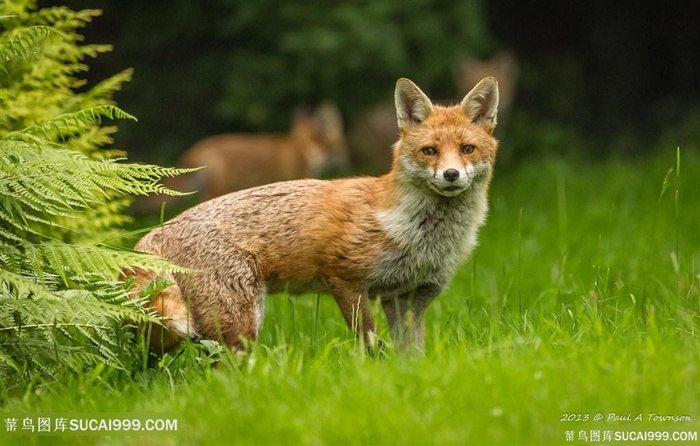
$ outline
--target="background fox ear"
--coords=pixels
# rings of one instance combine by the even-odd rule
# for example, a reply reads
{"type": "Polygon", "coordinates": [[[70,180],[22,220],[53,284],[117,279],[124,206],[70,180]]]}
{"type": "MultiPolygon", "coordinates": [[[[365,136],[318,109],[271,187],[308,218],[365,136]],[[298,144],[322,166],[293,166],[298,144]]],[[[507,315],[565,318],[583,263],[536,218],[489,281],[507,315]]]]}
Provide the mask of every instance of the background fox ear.
{"type": "Polygon", "coordinates": [[[292,120],[292,127],[297,127],[295,126],[301,125],[310,121],[312,117],[312,112],[308,105],[299,105],[294,108],[292,120]]]}
{"type": "Polygon", "coordinates": [[[474,123],[484,128],[487,132],[492,133],[496,126],[497,122],[497,111],[499,99],[498,85],[497,80],[493,77],[486,77],[479,82],[465,97],[460,104],[461,109],[468,118],[474,123]]]}
{"type": "Polygon", "coordinates": [[[397,81],[395,93],[395,103],[397,115],[398,127],[402,130],[407,130],[422,122],[429,116],[432,111],[432,104],[429,98],[411,81],[402,77],[397,81]]]}
{"type": "Polygon", "coordinates": [[[314,120],[317,129],[323,139],[331,143],[339,142],[344,139],[343,120],[340,111],[336,105],[329,101],[325,101],[315,109],[314,120]]]}

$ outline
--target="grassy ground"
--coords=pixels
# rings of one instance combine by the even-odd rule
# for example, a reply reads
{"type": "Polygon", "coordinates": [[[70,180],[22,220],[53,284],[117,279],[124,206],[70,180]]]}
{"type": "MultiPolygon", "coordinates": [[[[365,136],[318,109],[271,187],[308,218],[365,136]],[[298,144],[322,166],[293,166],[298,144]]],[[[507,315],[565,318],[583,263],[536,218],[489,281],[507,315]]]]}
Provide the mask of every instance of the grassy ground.
{"type": "Polygon", "coordinates": [[[348,332],[332,300],[325,296],[271,297],[261,339],[247,358],[225,355],[216,368],[208,367],[217,345],[192,346],[130,376],[104,367],[62,379],[61,385],[37,386],[2,408],[2,419],[17,418],[19,432],[26,416],[38,427],[39,417],[50,418],[53,430],[56,418],[138,419],[177,419],[177,432],[110,432],[48,435],[8,433],[0,421],[0,443],[147,444],[625,444],[623,435],[651,431],[656,440],[690,432],[691,437],[667,444],[699,443],[700,412],[700,156],[671,149],[650,159],[595,163],[531,160],[514,172],[498,172],[493,185],[491,214],[475,256],[462,268],[449,289],[431,307],[427,316],[427,350],[425,356],[390,353],[383,359],[366,357],[348,332]]]}

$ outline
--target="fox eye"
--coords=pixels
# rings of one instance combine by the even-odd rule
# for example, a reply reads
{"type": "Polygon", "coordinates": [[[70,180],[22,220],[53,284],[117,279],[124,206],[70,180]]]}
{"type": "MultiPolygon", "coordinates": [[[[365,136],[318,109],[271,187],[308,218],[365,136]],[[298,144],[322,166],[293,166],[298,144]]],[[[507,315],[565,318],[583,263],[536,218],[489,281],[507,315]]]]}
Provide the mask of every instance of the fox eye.
{"type": "Polygon", "coordinates": [[[464,154],[470,154],[474,152],[475,148],[475,146],[470,144],[466,144],[461,146],[461,152],[464,154]]]}
{"type": "Polygon", "coordinates": [[[422,148],[422,153],[429,156],[433,156],[437,154],[437,150],[436,148],[431,146],[427,146],[422,148]]]}

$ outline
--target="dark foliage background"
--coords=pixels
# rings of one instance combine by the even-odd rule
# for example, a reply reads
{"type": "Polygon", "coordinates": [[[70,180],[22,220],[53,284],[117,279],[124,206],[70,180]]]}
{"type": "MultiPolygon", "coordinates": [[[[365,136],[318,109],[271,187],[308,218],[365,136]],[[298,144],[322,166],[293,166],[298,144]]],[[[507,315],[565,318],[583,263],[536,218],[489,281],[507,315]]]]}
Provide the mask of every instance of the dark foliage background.
{"type": "MultiPolygon", "coordinates": [[[[612,2],[597,0],[586,2],[564,1],[509,2],[504,0],[487,1],[489,29],[498,41],[514,49],[522,62],[518,106],[522,120],[539,135],[550,126],[579,135],[576,149],[583,156],[613,153],[628,155],[646,153],[662,144],[697,149],[700,144],[700,89],[697,84],[697,75],[700,71],[700,3],[683,0],[676,2],[639,3],[627,0],[612,2]]],[[[515,147],[524,150],[519,142],[532,143],[525,132],[520,132],[515,147]]]]}
{"type": "Polygon", "coordinates": [[[87,31],[87,41],[113,43],[116,51],[94,63],[89,74],[95,78],[129,67],[135,67],[134,80],[117,95],[118,102],[139,118],[139,123],[122,125],[116,141],[134,158],[168,164],[195,141],[210,134],[227,131],[285,131],[298,104],[314,104],[326,98],[337,101],[349,123],[374,103],[391,100],[395,79],[403,75],[413,79],[434,97],[451,98],[457,95],[454,79],[455,63],[461,57],[488,57],[500,49],[511,50],[519,60],[520,72],[517,98],[503,138],[503,164],[537,154],[558,153],[586,157],[614,154],[629,155],[643,153],[661,144],[692,149],[700,142],[700,90],[695,83],[700,69],[700,3],[687,1],[645,4],[629,1],[610,2],[538,1],[533,2],[412,0],[334,1],[317,2],[260,0],[254,2],[230,0],[200,1],[81,0],[56,2],[75,8],[103,8],[104,14],[87,31]]]}

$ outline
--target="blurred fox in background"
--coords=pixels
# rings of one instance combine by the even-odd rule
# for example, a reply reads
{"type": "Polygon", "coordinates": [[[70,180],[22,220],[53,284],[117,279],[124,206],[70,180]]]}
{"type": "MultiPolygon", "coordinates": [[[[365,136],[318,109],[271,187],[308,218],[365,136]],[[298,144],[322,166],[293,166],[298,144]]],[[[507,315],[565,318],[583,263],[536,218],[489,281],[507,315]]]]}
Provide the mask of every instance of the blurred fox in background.
{"type": "MultiPolygon", "coordinates": [[[[391,146],[395,141],[399,132],[396,121],[394,109],[390,103],[375,105],[353,122],[348,131],[348,138],[349,150],[354,166],[363,174],[375,175],[386,171],[391,166],[391,155],[385,148],[391,146]]],[[[485,60],[466,58],[458,62],[455,68],[455,85],[461,98],[465,94],[470,91],[471,87],[484,78],[491,77],[497,78],[499,83],[499,128],[501,135],[515,95],[519,72],[517,60],[511,52],[502,51],[485,60]]]]}
{"type": "MultiPolygon", "coordinates": [[[[171,189],[186,192],[197,191],[198,201],[205,201],[231,192],[280,181],[317,177],[329,170],[345,168],[348,163],[347,145],[345,139],[341,114],[334,104],[327,102],[320,105],[312,114],[305,111],[297,111],[291,130],[286,134],[250,134],[238,133],[215,135],[199,141],[185,152],[176,163],[177,167],[187,168],[206,167],[195,172],[185,174],[166,180],[165,185],[171,189]]],[[[136,212],[154,212],[161,208],[162,203],[175,204],[183,198],[178,196],[153,195],[135,204],[136,212]]]]}

